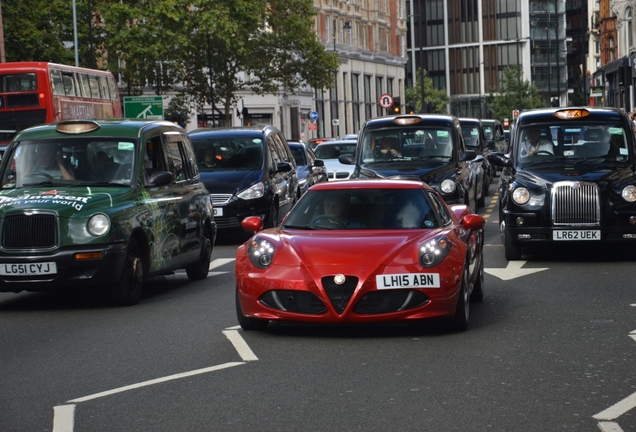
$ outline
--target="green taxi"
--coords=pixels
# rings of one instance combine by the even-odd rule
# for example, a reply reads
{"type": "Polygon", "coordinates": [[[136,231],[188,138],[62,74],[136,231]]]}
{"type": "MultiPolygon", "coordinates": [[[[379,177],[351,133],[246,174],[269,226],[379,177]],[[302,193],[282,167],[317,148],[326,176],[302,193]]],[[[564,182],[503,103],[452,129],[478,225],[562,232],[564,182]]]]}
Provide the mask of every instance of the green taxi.
{"type": "Polygon", "coordinates": [[[216,231],[210,195],[200,180],[192,145],[184,129],[167,121],[110,119],[106,120],[74,120],[32,127],[21,131],[9,145],[0,165],[0,292],[46,291],[72,287],[105,291],[115,305],[132,305],[140,300],[144,279],[184,269],[192,281],[207,278],[216,231]]]}

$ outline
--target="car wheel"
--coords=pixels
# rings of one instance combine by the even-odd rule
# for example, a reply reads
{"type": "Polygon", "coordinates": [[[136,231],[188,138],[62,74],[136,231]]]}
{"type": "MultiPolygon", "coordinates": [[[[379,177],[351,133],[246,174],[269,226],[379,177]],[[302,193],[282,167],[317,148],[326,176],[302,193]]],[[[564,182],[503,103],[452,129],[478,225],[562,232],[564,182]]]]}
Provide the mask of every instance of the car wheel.
{"type": "Polygon", "coordinates": [[[109,287],[109,291],[111,303],[120,306],[127,306],[135,304],[140,300],[143,286],[143,264],[141,250],[137,242],[134,238],[129,241],[124,263],[124,266],[120,282],[109,287]]]}
{"type": "Polygon", "coordinates": [[[480,262],[479,267],[477,270],[477,275],[473,289],[470,296],[470,301],[474,303],[478,303],[483,301],[484,295],[483,286],[484,288],[484,268],[483,251],[480,257],[480,262]]]}
{"type": "MultiPolygon", "coordinates": [[[[478,208],[480,207],[484,207],[485,205],[485,197],[486,193],[485,189],[487,189],[487,186],[485,182],[485,178],[484,177],[484,182],[482,185],[481,192],[481,196],[477,199],[477,203],[476,203],[478,208]]],[[[476,208],[475,211],[477,210],[476,208]]]]}
{"type": "Polygon", "coordinates": [[[469,274],[468,265],[467,261],[464,265],[463,273],[460,291],[458,294],[458,299],[455,312],[450,322],[450,327],[456,331],[463,331],[467,330],[468,326],[470,311],[469,274]]]}
{"type": "Polygon", "coordinates": [[[485,179],[483,187],[483,192],[482,194],[484,198],[488,196],[489,192],[489,188],[492,181],[492,177],[489,173],[489,175],[487,179],[485,179]]]}
{"type": "Polygon", "coordinates": [[[511,238],[510,234],[503,231],[504,243],[505,257],[507,261],[516,260],[521,260],[521,246],[518,242],[514,242],[511,238]]]}
{"type": "Polygon", "coordinates": [[[236,314],[240,325],[243,329],[247,331],[258,330],[264,330],[267,326],[269,324],[269,320],[248,317],[244,316],[241,308],[239,299],[238,288],[236,291],[235,298],[236,314]]]}
{"type": "Polygon", "coordinates": [[[189,265],[185,268],[187,275],[190,280],[200,280],[205,279],[208,275],[213,247],[211,238],[210,229],[206,224],[202,228],[202,236],[201,240],[202,244],[201,251],[198,261],[189,265]]]}

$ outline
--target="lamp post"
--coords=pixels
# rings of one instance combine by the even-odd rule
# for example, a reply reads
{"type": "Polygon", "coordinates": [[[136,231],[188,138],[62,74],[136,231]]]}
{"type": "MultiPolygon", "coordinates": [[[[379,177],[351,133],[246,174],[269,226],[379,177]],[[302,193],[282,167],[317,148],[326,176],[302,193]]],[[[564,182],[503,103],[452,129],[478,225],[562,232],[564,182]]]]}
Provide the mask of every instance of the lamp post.
{"type": "MultiPolygon", "coordinates": [[[[338,86],[338,76],[339,68],[337,67],[334,71],[334,80],[335,78],[334,86],[334,90],[335,104],[334,102],[335,120],[339,120],[339,109],[338,86]]],[[[332,118],[333,130],[332,134],[336,139],[339,134],[339,125],[333,124],[334,117],[332,118]]],[[[334,21],[333,40],[333,51],[337,53],[336,46],[336,36],[337,38],[336,30],[336,26],[334,21]]],[[[352,29],[350,21],[346,21],[341,29],[348,30],[352,29]]]]}

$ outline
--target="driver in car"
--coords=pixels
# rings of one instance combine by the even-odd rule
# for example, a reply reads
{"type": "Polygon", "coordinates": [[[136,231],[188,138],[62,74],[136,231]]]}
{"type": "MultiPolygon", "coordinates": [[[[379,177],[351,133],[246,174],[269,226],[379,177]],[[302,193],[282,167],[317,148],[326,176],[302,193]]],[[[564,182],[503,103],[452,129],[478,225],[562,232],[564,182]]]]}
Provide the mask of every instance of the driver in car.
{"type": "Polygon", "coordinates": [[[317,224],[331,224],[346,228],[365,228],[364,223],[349,220],[347,216],[348,210],[345,197],[339,196],[328,196],[323,203],[323,215],[316,217],[313,222],[317,224]]]}
{"type": "Polygon", "coordinates": [[[36,147],[35,159],[32,161],[31,168],[27,170],[26,175],[37,175],[39,174],[47,176],[53,179],[59,179],[74,180],[75,176],[71,168],[66,165],[63,157],[55,145],[48,144],[46,145],[40,145],[36,147]]]}
{"type": "Polygon", "coordinates": [[[520,156],[525,157],[532,156],[536,154],[547,154],[552,155],[554,154],[553,143],[549,140],[541,137],[541,127],[533,126],[526,129],[526,138],[521,142],[520,151],[520,156]]]}

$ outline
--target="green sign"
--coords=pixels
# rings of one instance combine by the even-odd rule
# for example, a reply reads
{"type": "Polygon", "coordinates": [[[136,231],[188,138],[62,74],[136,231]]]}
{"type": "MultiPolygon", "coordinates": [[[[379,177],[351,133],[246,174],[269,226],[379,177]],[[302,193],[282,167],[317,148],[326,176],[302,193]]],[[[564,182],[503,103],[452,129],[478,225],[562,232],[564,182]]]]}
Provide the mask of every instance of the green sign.
{"type": "Polygon", "coordinates": [[[134,96],[130,97],[124,97],[124,117],[128,118],[147,119],[164,119],[163,100],[163,96],[134,96]]]}

